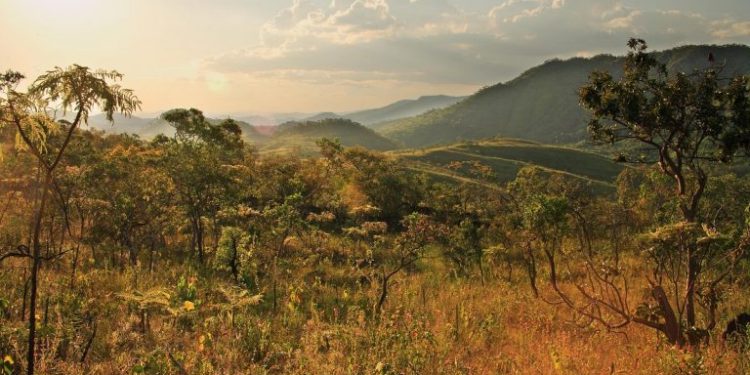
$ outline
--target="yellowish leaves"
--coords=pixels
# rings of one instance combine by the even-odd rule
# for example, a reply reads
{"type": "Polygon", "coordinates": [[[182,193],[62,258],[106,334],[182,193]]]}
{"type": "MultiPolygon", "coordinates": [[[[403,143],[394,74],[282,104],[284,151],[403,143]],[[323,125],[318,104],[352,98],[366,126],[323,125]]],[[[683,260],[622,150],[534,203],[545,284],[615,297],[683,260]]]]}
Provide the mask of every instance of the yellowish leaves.
{"type": "Polygon", "coordinates": [[[185,301],[183,304],[183,310],[186,310],[184,311],[189,312],[195,310],[195,305],[193,302],[189,301],[185,301]]]}
{"type": "Polygon", "coordinates": [[[61,131],[61,126],[47,115],[43,113],[33,113],[22,118],[20,124],[20,130],[23,134],[17,132],[16,139],[16,148],[20,150],[26,150],[28,147],[27,141],[32,144],[30,145],[44,155],[48,152],[48,137],[58,135],[61,131]]]}
{"type": "Polygon", "coordinates": [[[238,287],[221,287],[217,290],[224,296],[227,301],[230,308],[240,308],[259,304],[262,300],[262,294],[255,295],[251,295],[248,291],[238,287]]]}
{"type": "Polygon", "coordinates": [[[136,291],[132,293],[118,293],[117,296],[121,299],[127,302],[135,303],[140,310],[155,309],[165,309],[169,308],[171,295],[167,289],[163,288],[154,288],[143,292],[139,291],[136,291]]]}
{"type": "Polygon", "coordinates": [[[3,359],[3,363],[13,366],[12,365],[15,363],[10,355],[5,355],[3,359]]]}

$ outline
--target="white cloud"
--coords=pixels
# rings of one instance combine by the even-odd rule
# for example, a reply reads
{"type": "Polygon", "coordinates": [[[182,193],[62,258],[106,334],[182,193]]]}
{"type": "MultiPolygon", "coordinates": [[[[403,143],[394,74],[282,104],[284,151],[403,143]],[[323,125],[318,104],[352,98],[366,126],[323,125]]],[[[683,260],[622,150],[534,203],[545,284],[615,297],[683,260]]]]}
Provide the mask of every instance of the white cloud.
{"type": "Polygon", "coordinates": [[[622,29],[627,29],[632,27],[634,22],[636,18],[642,14],[642,12],[638,10],[632,10],[628,15],[620,17],[613,18],[604,23],[604,27],[609,30],[622,29]]]}
{"type": "Polygon", "coordinates": [[[713,23],[715,30],[712,34],[716,37],[722,39],[726,39],[738,37],[745,37],[750,36],[750,21],[739,22],[735,22],[730,20],[723,20],[721,21],[717,21],[713,23]]]}
{"type": "Polygon", "coordinates": [[[514,23],[529,17],[535,17],[548,10],[561,9],[565,4],[565,0],[506,0],[506,1],[491,9],[488,16],[495,25],[502,23],[514,23]]]}
{"type": "Polygon", "coordinates": [[[384,0],[362,0],[334,1],[327,5],[322,5],[309,0],[294,0],[293,4],[279,13],[275,18],[264,25],[261,31],[262,48],[255,50],[260,54],[273,57],[282,54],[291,49],[297,49],[299,45],[308,45],[315,42],[328,42],[338,44],[350,44],[367,42],[392,35],[397,27],[395,19],[390,13],[388,3],[384,0]]]}
{"type": "Polygon", "coordinates": [[[378,81],[441,84],[461,84],[484,85],[511,78],[526,69],[552,57],[589,56],[600,52],[617,53],[624,51],[627,38],[636,36],[646,39],[653,48],[668,48],[678,44],[735,41],[750,34],[750,22],[743,20],[717,20],[686,11],[645,9],[627,5],[619,0],[509,0],[470,12],[457,0],[295,0],[262,28],[261,45],[225,53],[206,62],[207,69],[230,74],[254,75],[309,82],[335,81],[360,83],[378,81]]]}

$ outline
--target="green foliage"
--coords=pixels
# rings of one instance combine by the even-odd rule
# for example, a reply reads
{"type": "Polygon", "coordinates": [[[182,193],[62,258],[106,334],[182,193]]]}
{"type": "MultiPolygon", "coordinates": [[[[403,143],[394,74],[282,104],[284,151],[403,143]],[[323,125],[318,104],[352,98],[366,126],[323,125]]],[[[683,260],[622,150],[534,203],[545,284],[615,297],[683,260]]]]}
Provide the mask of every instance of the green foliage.
{"type": "Polygon", "coordinates": [[[231,272],[236,281],[242,271],[242,267],[248,265],[253,257],[252,240],[250,236],[241,229],[234,227],[224,227],[222,229],[215,260],[215,265],[221,270],[227,270],[231,272]]]}
{"type": "Polygon", "coordinates": [[[326,158],[336,167],[344,169],[351,180],[366,197],[366,202],[351,208],[371,206],[379,213],[370,219],[388,222],[389,226],[398,226],[403,217],[417,210],[423,198],[426,183],[421,176],[416,175],[400,167],[396,160],[380,154],[359,148],[344,150],[329,146],[326,158]]]}
{"type": "MultiPolygon", "coordinates": [[[[596,140],[613,143],[625,139],[635,139],[649,146],[676,154],[684,153],[687,157],[719,161],[731,161],[737,152],[750,149],[750,131],[747,124],[750,119],[750,78],[738,75],[731,78],[728,84],[723,84],[720,68],[711,66],[689,73],[668,71],[668,66],[646,52],[647,46],[643,40],[631,40],[629,44],[631,51],[626,58],[624,76],[618,80],[607,72],[596,72],[591,75],[589,83],[580,89],[581,103],[593,113],[594,118],[589,125],[589,130],[596,140]]],[[[660,162],[670,169],[673,157],[664,152],[660,152],[660,162]]]]}
{"type": "Polygon", "coordinates": [[[196,280],[193,278],[186,278],[185,276],[181,276],[176,286],[174,297],[174,301],[179,305],[181,305],[185,302],[191,302],[197,305],[200,301],[197,299],[198,295],[196,280]]]}
{"type": "Polygon", "coordinates": [[[570,205],[566,198],[543,195],[534,195],[524,207],[523,215],[525,225],[530,229],[542,233],[546,232],[551,228],[555,228],[563,231],[567,229],[566,224],[568,215],[570,211],[570,205]]]}
{"type": "Polygon", "coordinates": [[[192,108],[190,109],[173,109],[162,114],[160,117],[174,127],[176,131],[175,138],[182,143],[199,142],[212,145],[217,145],[229,151],[233,149],[241,149],[243,145],[242,134],[242,130],[236,121],[228,119],[215,124],[204,117],[203,113],[199,110],[192,108]]]}

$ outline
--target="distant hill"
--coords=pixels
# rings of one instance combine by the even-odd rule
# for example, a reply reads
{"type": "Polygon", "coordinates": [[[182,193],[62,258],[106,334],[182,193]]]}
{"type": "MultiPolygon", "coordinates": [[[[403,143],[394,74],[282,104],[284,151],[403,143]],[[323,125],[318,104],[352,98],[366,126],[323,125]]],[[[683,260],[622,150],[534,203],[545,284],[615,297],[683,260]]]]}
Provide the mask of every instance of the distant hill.
{"type": "Polygon", "coordinates": [[[376,128],[382,123],[398,119],[416,116],[435,109],[444,108],[454,104],[466,98],[464,97],[459,97],[440,95],[434,96],[423,96],[414,100],[402,100],[380,108],[372,109],[349,113],[345,114],[344,117],[372,128],[376,128]]]}
{"type": "Polygon", "coordinates": [[[401,100],[383,107],[339,114],[330,112],[323,112],[306,118],[302,121],[318,121],[328,119],[334,119],[345,118],[372,128],[377,129],[379,125],[391,121],[416,116],[435,109],[445,108],[458,102],[467,97],[459,97],[440,95],[433,96],[423,96],[417,99],[413,99],[401,100]]]}
{"type": "Polygon", "coordinates": [[[473,178],[465,167],[455,168],[457,162],[478,162],[491,168],[498,183],[505,183],[513,180],[520,169],[526,166],[536,166],[552,173],[562,173],[591,184],[600,191],[611,190],[616,177],[623,170],[622,166],[600,155],[571,148],[545,145],[529,141],[510,139],[494,139],[477,142],[467,142],[441,147],[418,150],[395,152],[396,156],[408,163],[412,169],[423,172],[441,179],[450,178],[458,179],[473,178]]]}
{"type": "Polygon", "coordinates": [[[332,112],[323,112],[306,118],[299,121],[305,122],[309,122],[320,121],[330,119],[341,119],[345,117],[332,112]]]}
{"type": "Polygon", "coordinates": [[[278,113],[263,115],[248,115],[230,116],[233,118],[240,121],[246,122],[255,126],[274,126],[291,121],[299,121],[312,115],[308,113],[298,113],[278,113]]]}
{"type": "MultiPolygon", "coordinates": [[[[462,140],[479,139],[499,136],[528,139],[548,143],[572,143],[586,139],[586,125],[588,116],[578,103],[577,91],[587,80],[590,73],[595,70],[608,71],[616,75],[622,71],[624,58],[607,55],[601,55],[591,58],[575,58],[567,60],[552,60],[529,70],[511,81],[485,88],[464,100],[447,108],[434,110],[412,118],[397,120],[378,126],[378,132],[409,147],[421,147],[439,144],[447,144],[462,140]]],[[[688,71],[708,66],[708,53],[713,53],[718,63],[725,64],[723,74],[750,74],[750,47],[742,45],[722,46],[687,46],[655,53],[656,58],[665,63],[673,70],[688,71]]]]}
{"type": "Polygon", "coordinates": [[[395,149],[395,143],[360,124],[347,119],[327,119],[319,121],[291,122],[280,125],[277,130],[267,141],[259,145],[262,152],[293,152],[308,155],[314,154],[319,150],[315,142],[323,138],[338,139],[345,147],[360,146],[373,150],[385,151],[395,149]]]}

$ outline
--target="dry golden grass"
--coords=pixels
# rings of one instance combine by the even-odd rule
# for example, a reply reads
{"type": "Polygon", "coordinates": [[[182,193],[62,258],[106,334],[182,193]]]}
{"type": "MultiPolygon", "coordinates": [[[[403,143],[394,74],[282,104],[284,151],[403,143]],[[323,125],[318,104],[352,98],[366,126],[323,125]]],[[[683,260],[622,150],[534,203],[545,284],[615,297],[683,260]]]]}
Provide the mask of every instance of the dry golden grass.
{"type": "MultiPolygon", "coordinates": [[[[376,289],[335,288],[288,278],[279,290],[278,311],[271,311],[268,292],[262,305],[248,307],[232,316],[227,310],[220,310],[219,288],[228,286],[229,280],[222,275],[198,272],[179,264],[162,265],[161,272],[86,269],[78,278],[75,290],[69,291],[67,272],[63,269],[45,269],[42,302],[50,295],[49,330],[59,333],[71,325],[62,313],[73,298],[97,315],[97,336],[85,364],[78,363],[74,349],[63,361],[53,348],[60,346],[60,339],[43,339],[40,373],[57,374],[124,374],[142,370],[146,374],[180,374],[182,368],[189,374],[698,374],[748,374],[750,355],[726,347],[719,338],[706,348],[692,352],[670,347],[653,331],[636,325],[629,326],[621,333],[605,332],[594,326],[583,328],[573,324],[569,310],[533,298],[519,273],[513,284],[490,277],[483,283],[476,279],[456,279],[444,277],[437,262],[417,273],[398,276],[382,317],[374,317],[369,310],[376,297],[376,289]],[[120,292],[162,287],[173,290],[182,276],[192,279],[198,294],[195,310],[180,312],[177,316],[155,312],[149,319],[149,330],[142,333],[138,315],[116,295],[120,292]]],[[[4,290],[18,290],[20,277],[5,277],[2,282],[4,290]]],[[[8,326],[22,330],[23,322],[14,319],[8,326]]],[[[12,306],[21,302],[11,297],[12,306]]],[[[13,356],[20,357],[19,349],[13,356]]]]}

